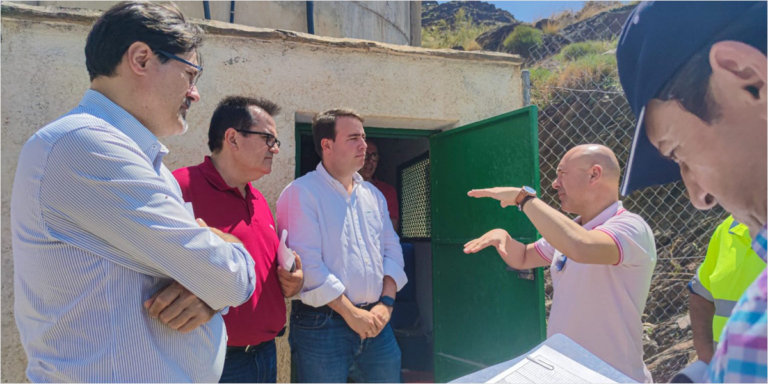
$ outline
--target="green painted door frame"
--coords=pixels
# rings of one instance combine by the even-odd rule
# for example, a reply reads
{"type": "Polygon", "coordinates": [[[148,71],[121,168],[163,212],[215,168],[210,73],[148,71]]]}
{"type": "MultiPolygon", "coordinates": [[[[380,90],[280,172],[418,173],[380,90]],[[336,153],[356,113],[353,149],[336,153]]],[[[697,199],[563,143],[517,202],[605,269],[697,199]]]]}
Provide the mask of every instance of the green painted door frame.
{"type": "MultiPolygon", "coordinates": [[[[391,138],[406,139],[410,138],[414,139],[421,138],[427,138],[443,131],[438,130],[402,129],[389,128],[365,127],[365,132],[367,137],[376,138],[391,138]]],[[[312,131],[311,124],[307,123],[297,123],[295,127],[296,157],[295,178],[300,177],[300,163],[302,147],[300,139],[302,135],[312,135],[312,131]]]]}

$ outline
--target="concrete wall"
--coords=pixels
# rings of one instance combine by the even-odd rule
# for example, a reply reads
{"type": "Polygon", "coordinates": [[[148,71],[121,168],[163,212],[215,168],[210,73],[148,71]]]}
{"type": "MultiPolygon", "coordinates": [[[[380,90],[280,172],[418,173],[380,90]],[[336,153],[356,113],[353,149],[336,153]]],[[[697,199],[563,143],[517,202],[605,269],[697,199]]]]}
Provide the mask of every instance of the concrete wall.
{"type": "MultiPolygon", "coordinates": [[[[294,126],[297,121],[307,122],[313,114],[331,107],[352,107],[365,116],[369,126],[420,129],[438,129],[463,125],[522,107],[520,57],[502,54],[433,50],[348,39],[322,38],[310,35],[239,26],[217,22],[205,22],[209,35],[202,50],[206,58],[205,72],[198,84],[203,98],[189,111],[190,132],[164,141],[171,151],[166,158],[167,166],[172,169],[199,163],[206,154],[206,132],[209,119],[216,104],[224,95],[237,94],[257,95],[272,99],[283,107],[283,113],[275,119],[283,146],[274,164],[273,173],[255,182],[273,208],[280,191],[294,178],[295,156],[294,126]]],[[[13,259],[10,234],[9,205],[18,155],[27,138],[38,129],[75,106],[89,85],[83,53],[86,36],[95,16],[93,12],[52,10],[39,7],[2,3],[2,112],[1,185],[2,259],[2,382],[25,381],[26,360],[13,317],[13,259]]],[[[289,354],[285,337],[278,340],[280,381],[288,381],[289,354]]]]}
{"type": "MultiPolygon", "coordinates": [[[[321,36],[357,38],[395,44],[421,46],[421,1],[415,1],[315,1],[314,10],[315,34],[321,36]]],[[[307,1],[235,1],[234,23],[255,27],[281,29],[302,32],[307,32],[307,1]]],[[[119,1],[26,1],[21,3],[33,5],[101,10],[106,10],[119,1]]],[[[209,7],[212,20],[230,22],[231,1],[209,1],[209,7]]],[[[203,1],[176,1],[175,3],[190,17],[204,19],[203,1]]]]}

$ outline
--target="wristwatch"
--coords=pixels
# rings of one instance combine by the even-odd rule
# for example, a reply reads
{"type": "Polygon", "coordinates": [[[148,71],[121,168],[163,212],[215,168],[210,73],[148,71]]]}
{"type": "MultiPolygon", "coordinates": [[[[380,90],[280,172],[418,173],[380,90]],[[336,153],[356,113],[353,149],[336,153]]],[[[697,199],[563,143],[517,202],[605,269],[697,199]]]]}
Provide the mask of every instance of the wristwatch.
{"type": "Polygon", "coordinates": [[[395,303],[395,299],[389,296],[381,296],[379,302],[386,306],[391,308],[393,307],[395,303]]]}
{"type": "Polygon", "coordinates": [[[525,203],[530,200],[536,198],[537,193],[534,189],[528,186],[523,186],[515,200],[515,203],[521,212],[525,203]]]}

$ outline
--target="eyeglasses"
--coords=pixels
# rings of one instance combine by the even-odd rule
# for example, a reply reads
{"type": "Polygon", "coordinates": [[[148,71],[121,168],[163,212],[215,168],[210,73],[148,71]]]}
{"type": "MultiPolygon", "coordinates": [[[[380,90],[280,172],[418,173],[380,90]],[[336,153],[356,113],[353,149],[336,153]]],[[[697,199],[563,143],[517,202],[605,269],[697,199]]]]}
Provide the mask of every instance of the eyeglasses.
{"type": "Polygon", "coordinates": [[[251,131],[247,130],[236,129],[236,131],[243,133],[247,133],[260,135],[264,137],[265,137],[266,143],[269,148],[274,148],[276,145],[279,150],[281,143],[274,135],[268,133],[251,131]]]}
{"type": "Polygon", "coordinates": [[[379,153],[375,152],[371,152],[373,153],[366,153],[365,158],[365,160],[369,160],[370,159],[377,162],[378,160],[379,162],[380,157],[379,153]]]}
{"type": "Polygon", "coordinates": [[[196,73],[190,81],[190,88],[196,85],[197,82],[201,76],[203,72],[203,67],[192,63],[178,56],[162,50],[155,50],[155,52],[160,54],[168,58],[168,59],[172,59],[181,62],[190,66],[196,69],[197,71],[196,73]]]}

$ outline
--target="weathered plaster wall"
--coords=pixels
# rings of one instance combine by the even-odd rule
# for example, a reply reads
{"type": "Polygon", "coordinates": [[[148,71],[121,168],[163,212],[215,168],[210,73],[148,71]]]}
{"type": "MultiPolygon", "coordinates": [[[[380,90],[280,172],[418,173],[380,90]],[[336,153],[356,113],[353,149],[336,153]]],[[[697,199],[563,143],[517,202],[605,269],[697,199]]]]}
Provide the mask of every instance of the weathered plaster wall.
{"type": "MultiPolygon", "coordinates": [[[[411,8],[408,1],[383,1],[361,2],[357,1],[343,2],[334,2],[316,1],[314,7],[315,33],[322,36],[339,37],[350,37],[396,44],[410,45],[411,25],[411,8]]],[[[421,20],[420,12],[417,19],[421,20]]]]}
{"type": "MultiPolygon", "coordinates": [[[[184,135],[164,140],[171,152],[165,162],[170,169],[199,163],[207,153],[206,136],[208,121],[217,102],[227,94],[246,94],[266,97],[283,106],[283,113],[275,119],[283,146],[274,164],[273,173],[256,182],[273,208],[279,193],[294,178],[295,156],[294,124],[329,107],[351,107],[363,114],[372,126],[383,127],[431,129],[459,126],[522,107],[519,57],[504,54],[443,51],[382,44],[368,41],[326,38],[239,26],[217,22],[203,24],[210,34],[202,50],[205,56],[205,72],[198,84],[203,98],[189,112],[190,131],[184,135]]],[[[2,146],[0,153],[2,164],[2,201],[2,382],[24,381],[26,362],[13,317],[13,259],[10,234],[9,207],[18,153],[28,137],[41,127],[75,106],[89,85],[83,54],[85,39],[94,18],[93,11],[49,11],[42,8],[4,3],[2,7],[2,146]]],[[[288,381],[289,354],[285,337],[278,341],[280,381],[288,381]]]]}
{"type": "MultiPolygon", "coordinates": [[[[421,38],[421,2],[397,1],[316,1],[314,5],[315,34],[322,36],[358,38],[388,43],[420,46],[421,38]]],[[[235,1],[234,23],[249,26],[307,32],[307,5],[305,1],[235,1]]],[[[27,1],[22,3],[34,5],[102,10],[106,10],[119,1],[27,1]]],[[[231,1],[210,1],[209,6],[211,19],[226,22],[230,21],[231,1]]],[[[204,19],[203,1],[176,1],[175,3],[190,17],[204,19]]]]}

